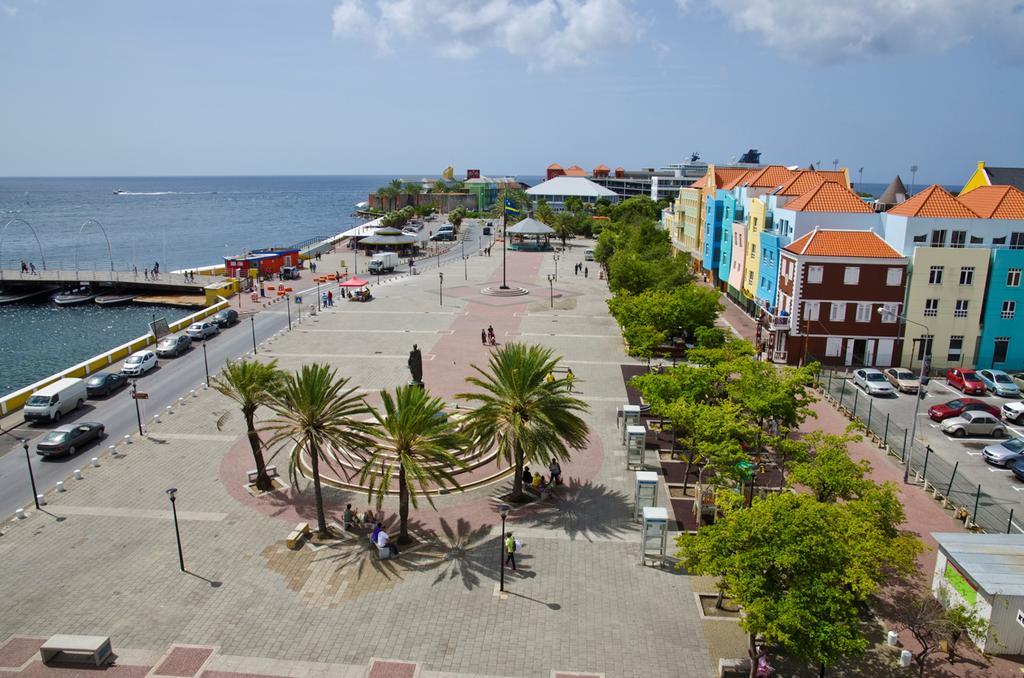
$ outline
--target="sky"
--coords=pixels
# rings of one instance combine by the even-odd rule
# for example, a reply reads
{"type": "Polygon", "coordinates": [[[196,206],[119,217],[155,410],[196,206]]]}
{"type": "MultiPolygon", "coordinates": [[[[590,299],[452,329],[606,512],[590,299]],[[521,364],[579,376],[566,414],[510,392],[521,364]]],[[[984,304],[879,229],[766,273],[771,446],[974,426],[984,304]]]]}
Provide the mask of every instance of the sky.
{"type": "Polygon", "coordinates": [[[852,178],[884,182],[918,164],[917,182],[963,183],[980,159],[994,166],[1024,166],[1024,0],[394,0],[0,0],[0,176],[101,176],[349,174],[435,175],[447,166],[481,169],[486,175],[539,175],[548,164],[641,168],[680,162],[696,151],[708,162],[729,162],[750,147],[762,150],[764,163],[849,166],[852,178]]]}

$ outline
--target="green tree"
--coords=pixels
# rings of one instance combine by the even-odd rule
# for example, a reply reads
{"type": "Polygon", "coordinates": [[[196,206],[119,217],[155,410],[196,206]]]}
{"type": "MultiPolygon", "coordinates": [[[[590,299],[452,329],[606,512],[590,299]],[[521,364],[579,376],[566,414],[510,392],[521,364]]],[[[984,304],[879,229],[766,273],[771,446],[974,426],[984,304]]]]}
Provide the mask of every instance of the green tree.
{"type": "Polygon", "coordinates": [[[423,184],[419,182],[404,182],[402,189],[403,194],[411,196],[416,196],[422,194],[424,190],[423,184]]]}
{"type": "Polygon", "coordinates": [[[449,191],[448,186],[442,179],[436,179],[432,184],[430,188],[430,193],[445,193],[449,191]]]}
{"type": "Polygon", "coordinates": [[[512,500],[522,500],[522,473],[525,462],[548,465],[552,459],[564,460],[570,458],[570,450],[581,450],[587,445],[588,427],[579,414],[588,410],[587,404],[569,394],[567,380],[557,379],[549,384],[545,378],[557,368],[560,359],[554,358],[550,349],[540,346],[509,343],[492,353],[486,371],[476,365],[472,366],[478,376],[467,377],[467,382],[481,390],[476,392],[458,394],[458,398],[477,405],[467,416],[465,430],[475,445],[485,449],[496,446],[499,457],[514,467],[512,500]]]}
{"type": "Polygon", "coordinates": [[[255,414],[259,407],[271,406],[273,393],[280,383],[282,374],[277,368],[276,359],[266,363],[253,360],[241,360],[239,361],[228,361],[220,373],[211,379],[211,384],[217,391],[231,399],[240,406],[245,422],[247,435],[256,467],[257,475],[255,485],[261,491],[269,491],[273,489],[273,484],[267,472],[262,450],[262,442],[255,424],[255,414]]]}
{"type": "Polygon", "coordinates": [[[657,354],[657,350],[667,339],[666,334],[649,325],[631,325],[624,331],[624,337],[628,345],[628,354],[633,357],[646,360],[649,368],[651,359],[657,354]]]}
{"type": "Polygon", "coordinates": [[[636,224],[644,222],[658,222],[661,217],[661,207],[647,196],[633,196],[611,207],[611,217],[613,221],[631,224],[636,224]]]}
{"type": "Polygon", "coordinates": [[[379,510],[390,487],[397,481],[399,493],[400,543],[409,542],[408,523],[410,500],[413,508],[418,508],[417,497],[420,492],[424,493],[430,505],[434,506],[429,490],[434,486],[460,488],[451,471],[466,465],[455,453],[468,445],[468,440],[459,432],[455,423],[445,414],[443,402],[417,386],[398,386],[393,395],[387,391],[381,391],[383,413],[375,409],[373,414],[385,442],[375,447],[367,457],[361,472],[360,482],[367,485],[369,497],[376,496],[376,505],[379,510]]]}
{"type": "Polygon", "coordinates": [[[801,485],[810,489],[819,502],[834,502],[838,500],[852,500],[862,496],[875,484],[866,477],[872,468],[868,461],[854,462],[847,452],[848,443],[860,439],[860,436],[826,434],[820,431],[814,431],[804,436],[802,443],[808,448],[808,460],[792,464],[788,478],[790,484],[801,485]]]}
{"type": "Polygon", "coordinates": [[[579,212],[585,209],[583,200],[577,196],[568,196],[564,203],[565,210],[572,212],[579,212]]]}
{"type": "Polygon", "coordinates": [[[545,200],[539,199],[535,212],[535,218],[545,224],[554,228],[554,225],[558,217],[545,200]]]}
{"type": "Polygon", "coordinates": [[[274,391],[271,404],[276,416],[265,424],[263,429],[271,434],[267,446],[285,442],[293,443],[290,455],[289,473],[293,484],[297,484],[301,469],[301,455],[306,454],[310,460],[317,515],[318,534],[322,537],[329,536],[324,510],[320,471],[320,462],[333,466],[337,454],[348,454],[361,459],[365,450],[373,449],[376,428],[364,418],[372,414],[372,410],[356,392],[357,388],[347,388],[349,379],[338,377],[336,371],[324,363],[304,364],[297,372],[283,374],[280,385],[274,391]]]}
{"type": "Polygon", "coordinates": [[[462,207],[458,207],[451,211],[448,216],[448,221],[457,229],[459,228],[466,215],[466,210],[462,207]]]}

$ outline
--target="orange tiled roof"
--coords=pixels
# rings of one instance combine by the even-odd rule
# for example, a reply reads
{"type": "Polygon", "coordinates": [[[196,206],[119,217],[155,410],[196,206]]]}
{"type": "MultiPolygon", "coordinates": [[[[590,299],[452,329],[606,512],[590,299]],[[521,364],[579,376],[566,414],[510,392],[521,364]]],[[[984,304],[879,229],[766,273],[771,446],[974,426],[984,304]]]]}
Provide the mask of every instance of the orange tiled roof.
{"type": "Polygon", "coordinates": [[[715,168],[715,188],[724,188],[726,184],[739,177],[741,177],[749,171],[741,168],[715,168]]]}
{"type": "Polygon", "coordinates": [[[603,164],[599,164],[598,166],[594,168],[594,172],[603,171],[610,171],[609,167],[603,164]]]}
{"type": "Polygon", "coordinates": [[[549,170],[559,169],[563,169],[562,166],[557,163],[552,163],[546,168],[549,170]]]}
{"type": "Polygon", "coordinates": [[[982,218],[994,219],[1024,219],[1024,192],[1013,186],[982,186],[958,197],[957,200],[982,218]]]}
{"type": "Polygon", "coordinates": [[[799,196],[815,188],[825,181],[825,177],[818,172],[806,170],[799,170],[794,172],[792,177],[789,181],[782,185],[780,189],[775,192],[775,195],[794,197],[799,196]]]}
{"type": "Polygon", "coordinates": [[[903,258],[901,254],[887,243],[873,231],[816,229],[783,248],[789,252],[799,255],[822,257],[865,258],[881,258],[890,259],[903,258]]]}
{"type": "Polygon", "coordinates": [[[573,165],[565,170],[566,176],[587,176],[586,170],[577,165],[573,165]]]}
{"type": "Polygon", "coordinates": [[[848,188],[839,183],[832,181],[825,181],[789,202],[782,209],[807,212],[836,212],[873,213],[873,208],[848,188]]]}
{"type": "Polygon", "coordinates": [[[738,174],[731,179],[727,181],[720,187],[725,190],[731,190],[742,183],[747,177],[756,172],[751,170],[752,171],[744,171],[740,174],[738,174]]]}
{"type": "Polygon", "coordinates": [[[977,218],[977,214],[951,194],[940,186],[933,185],[928,188],[914,195],[904,202],[889,210],[887,214],[911,217],[949,218],[977,218]]]}
{"type": "Polygon", "coordinates": [[[793,172],[785,167],[778,165],[770,165],[758,171],[753,171],[753,173],[745,179],[743,183],[752,187],[771,188],[777,187],[787,182],[792,176],[793,172]]]}

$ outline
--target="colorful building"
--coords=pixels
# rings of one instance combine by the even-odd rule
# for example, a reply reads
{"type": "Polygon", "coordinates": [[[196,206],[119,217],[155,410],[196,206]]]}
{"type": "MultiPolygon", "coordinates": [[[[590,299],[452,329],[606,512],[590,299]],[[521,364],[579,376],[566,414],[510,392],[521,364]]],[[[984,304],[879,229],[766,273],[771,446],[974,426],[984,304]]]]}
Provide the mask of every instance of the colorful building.
{"type": "Polygon", "coordinates": [[[979,162],[976,169],[960,192],[960,197],[982,186],[1012,186],[1020,190],[1024,190],[1024,168],[996,167],[986,167],[984,162],[979,162]]]}

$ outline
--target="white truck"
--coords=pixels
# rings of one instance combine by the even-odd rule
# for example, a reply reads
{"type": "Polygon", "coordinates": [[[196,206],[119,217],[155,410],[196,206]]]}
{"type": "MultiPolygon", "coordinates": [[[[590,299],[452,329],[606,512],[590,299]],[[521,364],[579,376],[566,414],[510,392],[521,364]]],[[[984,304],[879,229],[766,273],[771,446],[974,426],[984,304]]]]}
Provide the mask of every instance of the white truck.
{"type": "Polygon", "coordinates": [[[391,272],[395,269],[398,264],[398,255],[393,252],[383,252],[375,255],[369,263],[368,269],[371,274],[379,274],[391,272]]]}

